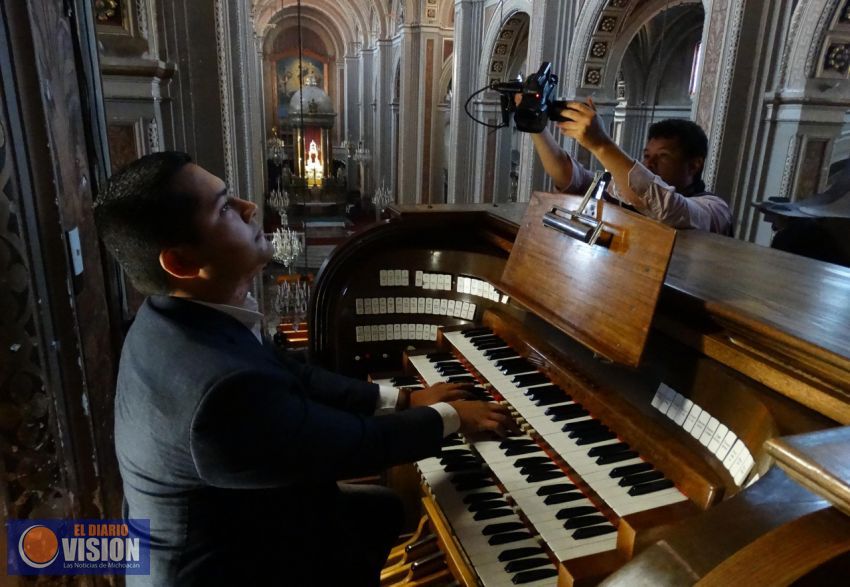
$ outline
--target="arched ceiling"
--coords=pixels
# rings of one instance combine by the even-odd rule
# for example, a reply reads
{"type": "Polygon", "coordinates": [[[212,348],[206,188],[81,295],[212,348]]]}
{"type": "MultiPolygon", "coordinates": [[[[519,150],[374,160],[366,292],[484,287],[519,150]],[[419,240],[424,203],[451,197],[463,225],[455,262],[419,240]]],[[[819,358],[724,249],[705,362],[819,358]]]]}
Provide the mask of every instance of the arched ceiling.
{"type": "MultiPolygon", "coordinates": [[[[340,58],[355,51],[357,46],[372,47],[377,40],[390,38],[396,33],[399,20],[403,18],[405,22],[418,22],[426,18],[433,22],[435,18],[444,27],[453,27],[454,0],[438,0],[436,5],[415,0],[301,0],[302,26],[309,27],[322,37],[328,48],[334,47],[335,57],[340,58]],[[423,14],[414,14],[414,10],[422,10],[423,14]]],[[[252,11],[256,33],[264,41],[264,48],[270,35],[276,36],[281,33],[273,31],[281,22],[284,27],[297,26],[298,0],[253,0],[252,11]]]]}
{"type": "MultiPolygon", "coordinates": [[[[343,2],[336,0],[302,0],[301,4],[302,24],[321,34],[322,29],[327,36],[325,40],[329,47],[333,46],[338,56],[342,58],[354,43],[361,43],[368,46],[375,42],[374,36],[385,39],[390,28],[390,16],[394,11],[393,6],[397,0],[347,0],[343,2]],[[310,25],[306,24],[309,17],[310,25]],[[372,32],[373,26],[377,31],[372,32]]],[[[276,22],[283,22],[286,27],[295,27],[297,22],[298,0],[253,0],[253,11],[255,28],[258,35],[265,40],[276,22]]]]}

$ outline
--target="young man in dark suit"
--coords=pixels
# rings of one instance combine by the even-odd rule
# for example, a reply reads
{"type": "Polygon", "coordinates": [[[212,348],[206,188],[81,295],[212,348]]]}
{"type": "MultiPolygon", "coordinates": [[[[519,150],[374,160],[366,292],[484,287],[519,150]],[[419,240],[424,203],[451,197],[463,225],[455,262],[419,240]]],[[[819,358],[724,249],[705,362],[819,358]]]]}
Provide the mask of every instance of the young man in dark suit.
{"type": "Polygon", "coordinates": [[[437,454],[443,437],[456,431],[491,430],[503,434],[510,421],[504,409],[496,404],[461,400],[465,393],[457,386],[442,384],[407,395],[279,357],[264,341],[259,332],[261,317],[248,293],[254,279],[271,257],[272,249],[255,220],[256,204],[233,197],[222,180],[194,164],[184,153],[168,152],[148,155],[116,174],[94,208],[102,239],[138,289],[149,296],[140,309],[124,343],[119,370],[115,412],[115,442],[130,518],[150,519],[151,577],[128,577],[128,585],[377,585],[381,566],[400,529],[401,511],[397,498],[385,488],[362,489],[337,484],[337,480],[375,473],[385,467],[437,454]]]}

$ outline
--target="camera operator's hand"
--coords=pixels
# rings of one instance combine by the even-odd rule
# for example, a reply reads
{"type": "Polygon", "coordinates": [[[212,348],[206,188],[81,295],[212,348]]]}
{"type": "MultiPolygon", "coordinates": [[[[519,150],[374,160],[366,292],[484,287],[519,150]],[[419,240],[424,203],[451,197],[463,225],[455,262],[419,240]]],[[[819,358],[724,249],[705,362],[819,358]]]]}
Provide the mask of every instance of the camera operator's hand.
{"type": "Polygon", "coordinates": [[[468,391],[468,385],[464,384],[438,383],[429,387],[414,391],[402,388],[400,392],[399,404],[403,406],[415,407],[424,406],[428,406],[440,402],[451,402],[456,400],[467,399],[473,396],[468,391]]]}
{"type": "Polygon", "coordinates": [[[598,150],[613,143],[605,130],[601,119],[597,113],[593,101],[590,97],[586,103],[578,102],[569,102],[566,109],[562,111],[562,116],[571,119],[557,124],[562,134],[574,139],[585,148],[595,154],[598,150]]]}
{"type": "Polygon", "coordinates": [[[465,434],[489,431],[504,436],[510,432],[515,431],[516,427],[506,407],[494,402],[474,401],[468,401],[460,400],[449,403],[458,413],[460,420],[460,431],[465,434]]]}

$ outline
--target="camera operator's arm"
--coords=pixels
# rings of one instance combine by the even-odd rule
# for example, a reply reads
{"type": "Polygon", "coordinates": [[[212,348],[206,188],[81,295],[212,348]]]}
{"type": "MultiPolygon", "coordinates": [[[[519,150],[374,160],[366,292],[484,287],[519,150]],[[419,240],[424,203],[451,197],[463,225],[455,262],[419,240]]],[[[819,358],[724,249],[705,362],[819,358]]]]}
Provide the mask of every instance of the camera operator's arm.
{"type": "Polygon", "coordinates": [[[531,134],[532,141],[546,173],[552,178],[556,186],[560,190],[564,190],[572,185],[574,172],[573,160],[566,154],[556,142],[548,130],[545,129],[539,133],[531,134]]]}
{"type": "MultiPolygon", "coordinates": [[[[546,128],[541,133],[531,133],[532,141],[538,156],[542,163],[545,171],[553,180],[557,189],[563,191],[573,186],[574,174],[575,170],[572,159],[560,147],[546,128]]],[[[519,106],[521,102],[522,94],[518,93],[514,95],[514,103],[519,106]]],[[[580,187],[572,190],[576,192],[581,191],[580,187]]]]}
{"type": "Polygon", "coordinates": [[[637,207],[642,207],[642,199],[632,190],[629,180],[629,173],[636,162],[622,150],[608,135],[604,129],[601,118],[597,114],[592,99],[588,99],[588,103],[570,102],[562,115],[571,119],[557,124],[562,134],[575,140],[594,155],[611,174],[622,200],[637,207]]]}

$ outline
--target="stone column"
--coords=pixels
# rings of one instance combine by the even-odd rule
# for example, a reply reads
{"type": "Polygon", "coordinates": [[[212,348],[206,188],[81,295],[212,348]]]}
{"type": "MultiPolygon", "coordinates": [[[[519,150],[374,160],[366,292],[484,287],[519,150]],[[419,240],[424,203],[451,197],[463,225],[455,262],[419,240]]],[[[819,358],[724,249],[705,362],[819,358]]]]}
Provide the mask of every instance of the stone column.
{"type": "Polygon", "coordinates": [[[474,201],[475,187],[475,154],[481,148],[476,142],[475,123],[464,113],[464,105],[471,94],[478,89],[481,82],[478,73],[481,60],[484,29],[484,0],[455,0],[455,27],[454,50],[453,93],[448,160],[449,159],[448,202],[467,202],[474,201]]]}
{"type": "MultiPolygon", "coordinates": [[[[343,140],[357,142],[360,136],[359,99],[360,86],[359,81],[359,71],[360,61],[359,57],[360,43],[350,43],[349,52],[345,57],[345,78],[344,82],[345,96],[345,108],[339,112],[344,115],[343,140]]],[[[359,189],[359,166],[352,158],[347,157],[346,161],[347,169],[347,184],[349,190],[359,189]]]]}
{"type": "MultiPolygon", "coordinates": [[[[790,19],[792,3],[759,2],[754,0],[714,0],[706,13],[705,50],[701,83],[694,104],[696,121],[705,129],[709,139],[709,151],[704,173],[705,183],[719,196],[729,202],[735,224],[735,236],[749,240],[756,240],[760,215],[752,208],[751,203],[780,193],[768,193],[778,187],[772,176],[785,174],[778,162],[789,155],[788,141],[794,142],[794,125],[804,117],[807,109],[792,105],[787,109],[778,102],[772,106],[765,96],[776,77],[774,60],[780,60],[781,52],[765,51],[766,47],[782,46],[776,42],[788,33],[782,29],[790,19]],[[784,143],[780,143],[775,135],[777,131],[785,134],[784,143]],[[768,177],[763,166],[766,162],[773,170],[768,177]]],[[[817,38],[806,42],[817,43],[817,38]]]]}
{"type": "Polygon", "coordinates": [[[442,44],[439,27],[432,25],[403,25],[401,36],[401,64],[403,71],[401,76],[399,130],[399,201],[408,203],[440,201],[440,188],[439,171],[435,172],[433,163],[434,157],[435,126],[438,122],[439,84],[439,68],[441,64],[442,44]]]}
{"type": "Polygon", "coordinates": [[[349,44],[349,52],[345,57],[345,107],[343,111],[345,115],[345,138],[352,141],[357,142],[360,136],[360,119],[359,110],[360,106],[359,102],[360,94],[360,60],[359,56],[360,48],[360,42],[349,44]]]}
{"type": "MultiPolygon", "coordinates": [[[[360,52],[359,85],[359,121],[360,133],[359,138],[374,156],[375,141],[374,136],[374,103],[375,99],[374,92],[374,64],[376,49],[373,47],[364,49],[360,52]]],[[[371,169],[376,163],[374,159],[363,165],[360,190],[364,194],[372,194],[374,190],[371,169]]]]}
{"type": "Polygon", "coordinates": [[[345,59],[339,59],[336,63],[336,67],[334,71],[337,81],[337,86],[335,110],[338,113],[335,126],[335,132],[337,139],[337,144],[341,144],[346,138],[346,124],[345,119],[347,87],[345,73],[345,59]]]}
{"type": "Polygon", "coordinates": [[[376,106],[375,113],[375,133],[373,143],[373,171],[374,185],[378,186],[383,182],[388,186],[392,186],[393,170],[396,162],[392,145],[393,114],[391,110],[393,83],[392,58],[392,44],[390,40],[378,40],[377,45],[374,65],[377,81],[377,91],[374,97],[376,106]]]}

